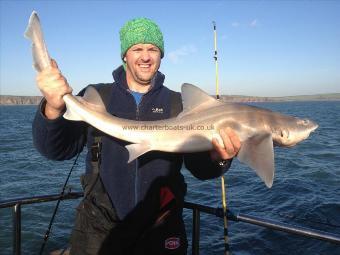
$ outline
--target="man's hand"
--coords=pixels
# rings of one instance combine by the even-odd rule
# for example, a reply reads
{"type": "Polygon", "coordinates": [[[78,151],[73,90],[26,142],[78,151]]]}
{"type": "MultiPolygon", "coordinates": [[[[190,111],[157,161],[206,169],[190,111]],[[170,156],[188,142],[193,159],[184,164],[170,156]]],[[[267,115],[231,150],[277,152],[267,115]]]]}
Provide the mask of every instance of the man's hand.
{"type": "Polygon", "coordinates": [[[65,103],[62,97],[66,94],[72,93],[72,89],[69,85],[59,69],[56,62],[53,60],[51,60],[51,67],[47,68],[41,72],[37,74],[36,81],[39,88],[46,100],[47,101],[45,109],[45,116],[49,119],[54,119],[60,116],[65,107],[65,103]]]}
{"type": "Polygon", "coordinates": [[[224,145],[224,147],[222,147],[216,138],[213,138],[212,143],[214,148],[215,149],[210,152],[211,158],[214,161],[227,160],[232,158],[237,155],[240,149],[241,145],[241,143],[237,134],[230,128],[220,129],[220,135],[223,141],[224,145]]]}

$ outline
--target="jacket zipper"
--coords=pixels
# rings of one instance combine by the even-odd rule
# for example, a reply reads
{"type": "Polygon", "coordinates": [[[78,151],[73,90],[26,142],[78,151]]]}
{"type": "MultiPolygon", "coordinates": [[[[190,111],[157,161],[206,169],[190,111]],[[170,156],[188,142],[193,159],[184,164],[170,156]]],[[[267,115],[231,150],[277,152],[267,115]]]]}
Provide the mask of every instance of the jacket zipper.
{"type": "MultiPolygon", "coordinates": [[[[136,158],[135,163],[135,206],[137,205],[138,201],[138,185],[139,177],[138,179],[139,170],[138,172],[139,163],[138,158],[136,158]]],[[[139,120],[139,109],[141,105],[144,95],[143,95],[138,105],[137,104],[136,102],[136,120],[139,120]]]]}

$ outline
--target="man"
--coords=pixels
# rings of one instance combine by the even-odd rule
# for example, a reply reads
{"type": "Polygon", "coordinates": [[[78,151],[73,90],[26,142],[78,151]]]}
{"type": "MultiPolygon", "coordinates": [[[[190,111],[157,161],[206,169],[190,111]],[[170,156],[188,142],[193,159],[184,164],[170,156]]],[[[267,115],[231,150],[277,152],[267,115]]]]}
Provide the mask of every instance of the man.
{"type": "MultiPolygon", "coordinates": [[[[126,161],[127,157],[126,142],[106,135],[85,123],[68,121],[61,117],[66,108],[62,96],[73,91],[72,90],[58,68],[56,62],[52,61],[52,67],[38,74],[37,83],[45,98],[40,105],[33,124],[33,136],[35,144],[40,153],[51,159],[58,160],[70,159],[83,150],[85,144],[88,149],[86,161],[86,173],[82,179],[85,197],[78,207],[76,221],[71,240],[71,254],[186,254],[187,243],[184,225],[182,218],[182,209],[186,188],[183,176],[180,172],[184,160],[185,165],[193,175],[200,179],[214,178],[223,174],[230,166],[231,160],[239,151],[240,142],[236,134],[231,129],[221,130],[221,136],[225,147],[221,147],[217,140],[213,140],[214,151],[182,155],[173,153],[149,152],[130,163],[126,161]]],[[[93,85],[103,96],[108,112],[120,118],[140,120],[156,120],[169,118],[178,114],[182,110],[180,94],[170,90],[163,85],[164,75],[158,71],[164,52],[163,36],[158,26],[151,20],[144,18],[128,21],[120,30],[122,65],[113,72],[114,83],[93,85]],[[160,112],[152,109],[164,109],[160,112]]]]}

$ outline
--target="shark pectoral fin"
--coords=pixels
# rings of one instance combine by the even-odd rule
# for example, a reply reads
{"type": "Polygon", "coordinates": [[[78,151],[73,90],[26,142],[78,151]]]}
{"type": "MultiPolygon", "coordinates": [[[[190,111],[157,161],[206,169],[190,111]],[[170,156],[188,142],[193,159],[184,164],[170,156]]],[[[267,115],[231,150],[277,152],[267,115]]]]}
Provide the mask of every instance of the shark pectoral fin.
{"type": "Polygon", "coordinates": [[[265,183],[268,188],[271,188],[273,183],[274,173],[275,168],[274,163],[274,156],[272,136],[270,133],[262,133],[254,136],[248,139],[242,143],[240,150],[237,156],[239,160],[254,169],[257,174],[265,183]]]}
{"type": "Polygon", "coordinates": [[[152,150],[150,143],[139,143],[135,144],[130,144],[125,146],[129,153],[129,157],[128,162],[129,163],[140,156],[152,150]]]}

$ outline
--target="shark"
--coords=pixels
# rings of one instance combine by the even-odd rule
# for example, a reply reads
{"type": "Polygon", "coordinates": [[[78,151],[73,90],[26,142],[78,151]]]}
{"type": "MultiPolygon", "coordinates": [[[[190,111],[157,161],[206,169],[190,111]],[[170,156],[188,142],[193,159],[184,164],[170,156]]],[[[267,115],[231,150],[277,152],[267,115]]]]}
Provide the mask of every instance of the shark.
{"type": "Polygon", "coordinates": [[[83,97],[73,97],[69,96],[64,99],[67,109],[63,117],[72,121],[84,121],[111,136],[130,142],[126,147],[129,153],[129,162],[150,151],[157,151],[181,153],[191,153],[212,150],[212,139],[217,138],[223,147],[223,143],[219,134],[220,130],[229,127],[233,129],[239,137],[241,142],[241,148],[237,155],[238,160],[250,166],[260,177],[268,187],[272,187],[274,175],[274,146],[291,147],[304,140],[319,126],[309,119],[301,119],[258,107],[236,103],[224,102],[217,100],[199,88],[191,84],[185,83],[181,89],[183,110],[176,118],[154,121],[137,121],[118,118],[107,112],[99,94],[96,89],[91,86],[87,88],[83,97]]]}
{"type": "MultiPolygon", "coordinates": [[[[241,142],[241,147],[237,155],[237,159],[252,168],[263,181],[268,188],[272,187],[274,178],[275,167],[274,158],[274,146],[291,147],[308,138],[311,133],[319,126],[311,120],[294,117],[258,107],[239,103],[225,102],[216,99],[192,84],[184,83],[181,88],[183,110],[177,117],[158,121],[139,121],[123,119],[115,116],[108,112],[97,90],[93,87],[89,86],[82,97],[69,94],[63,96],[66,106],[66,111],[62,117],[71,121],[83,121],[109,135],[128,142],[126,148],[129,153],[128,163],[150,151],[161,151],[171,153],[192,153],[213,150],[212,139],[217,138],[220,144],[224,146],[220,134],[220,130],[228,127],[233,129],[239,137],[241,142]]],[[[37,12],[33,12],[30,18],[29,24],[25,34],[32,42],[33,61],[35,69],[39,72],[50,65],[50,61],[44,41],[37,12]]]]}

